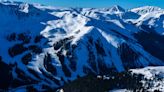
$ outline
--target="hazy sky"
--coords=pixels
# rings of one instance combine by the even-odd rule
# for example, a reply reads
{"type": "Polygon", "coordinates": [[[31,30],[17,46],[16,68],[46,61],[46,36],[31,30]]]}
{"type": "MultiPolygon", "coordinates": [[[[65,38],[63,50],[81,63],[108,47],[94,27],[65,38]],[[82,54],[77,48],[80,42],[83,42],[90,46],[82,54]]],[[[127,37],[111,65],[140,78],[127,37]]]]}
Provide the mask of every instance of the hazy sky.
{"type": "Polygon", "coordinates": [[[15,1],[21,1],[31,3],[40,3],[46,5],[50,5],[62,7],[110,7],[114,5],[119,5],[127,9],[128,8],[132,8],[142,6],[148,5],[151,6],[157,6],[163,8],[164,8],[164,0],[12,0],[15,1]]]}

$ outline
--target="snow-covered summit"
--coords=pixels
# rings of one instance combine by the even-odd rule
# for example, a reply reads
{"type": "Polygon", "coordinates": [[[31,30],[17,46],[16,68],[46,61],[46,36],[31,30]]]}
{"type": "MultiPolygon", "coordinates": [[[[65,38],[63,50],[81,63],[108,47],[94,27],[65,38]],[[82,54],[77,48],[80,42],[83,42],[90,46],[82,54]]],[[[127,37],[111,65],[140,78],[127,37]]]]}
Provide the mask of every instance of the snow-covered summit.
{"type": "Polygon", "coordinates": [[[137,13],[141,15],[149,13],[157,12],[162,11],[164,11],[164,10],[158,7],[152,6],[144,6],[142,7],[131,9],[131,11],[137,13]]]}

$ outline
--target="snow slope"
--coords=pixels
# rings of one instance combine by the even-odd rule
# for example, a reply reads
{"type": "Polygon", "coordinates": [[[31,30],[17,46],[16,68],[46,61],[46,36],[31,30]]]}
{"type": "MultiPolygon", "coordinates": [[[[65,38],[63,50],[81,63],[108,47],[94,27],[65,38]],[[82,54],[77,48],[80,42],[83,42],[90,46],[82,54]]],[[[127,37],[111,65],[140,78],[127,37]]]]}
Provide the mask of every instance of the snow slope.
{"type": "Polygon", "coordinates": [[[164,67],[162,66],[158,66],[160,67],[148,67],[141,69],[134,69],[130,70],[132,71],[132,73],[140,75],[138,74],[140,74],[144,76],[144,79],[140,81],[144,84],[143,85],[147,90],[148,91],[152,92],[155,91],[159,91],[163,92],[164,90],[164,67]]]}
{"type": "Polygon", "coordinates": [[[54,89],[60,87],[71,80],[74,80],[78,78],[78,76],[84,76],[88,74],[107,74],[112,71],[116,71],[121,72],[130,69],[135,68],[139,68],[149,66],[160,66],[164,65],[164,60],[163,27],[163,9],[157,9],[151,10],[145,14],[141,14],[137,11],[147,8],[149,9],[149,7],[133,9],[131,10],[125,10],[119,6],[114,6],[110,8],[104,8],[100,9],[92,8],[60,8],[35,4],[29,4],[17,2],[2,2],[0,5],[0,42],[5,44],[0,45],[0,61],[1,65],[3,65],[0,69],[0,74],[4,74],[2,70],[5,70],[6,74],[0,78],[0,89],[7,89],[13,91],[33,87],[39,91],[43,91],[49,89],[54,89]],[[159,13],[152,15],[150,11],[159,12],[159,13]],[[10,79],[13,82],[5,82],[10,79]],[[144,38],[144,36],[149,38],[144,38]]]}

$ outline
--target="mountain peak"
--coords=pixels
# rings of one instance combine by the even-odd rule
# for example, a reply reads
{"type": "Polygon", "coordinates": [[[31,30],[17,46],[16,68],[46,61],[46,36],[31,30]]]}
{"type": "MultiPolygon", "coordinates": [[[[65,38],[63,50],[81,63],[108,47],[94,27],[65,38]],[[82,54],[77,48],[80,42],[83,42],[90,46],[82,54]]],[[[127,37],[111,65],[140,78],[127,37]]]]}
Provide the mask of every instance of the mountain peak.
{"type": "Polygon", "coordinates": [[[158,11],[162,11],[162,9],[158,7],[154,6],[142,6],[144,7],[135,8],[130,11],[137,13],[141,15],[152,12],[158,11]]]}
{"type": "Polygon", "coordinates": [[[124,10],[121,6],[117,5],[115,5],[109,9],[111,10],[109,11],[114,12],[125,12],[125,8],[124,10]]]}
{"type": "Polygon", "coordinates": [[[29,9],[29,4],[25,3],[19,5],[20,11],[27,13],[28,13],[29,9]]]}

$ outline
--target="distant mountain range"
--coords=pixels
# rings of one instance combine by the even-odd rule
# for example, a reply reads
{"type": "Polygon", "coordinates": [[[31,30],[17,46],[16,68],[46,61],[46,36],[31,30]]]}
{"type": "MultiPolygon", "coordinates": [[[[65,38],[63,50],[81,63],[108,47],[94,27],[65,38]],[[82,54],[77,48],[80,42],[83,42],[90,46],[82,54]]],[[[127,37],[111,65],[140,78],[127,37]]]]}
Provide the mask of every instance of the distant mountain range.
{"type": "Polygon", "coordinates": [[[62,8],[47,6],[36,4],[30,4],[18,2],[1,2],[0,5],[0,73],[0,89],[5,90],[9,90],[12,92],[16,92],[21,90],[25,90],[31,87],[38,91],[45,91],[49,89],[56,89],[62,87],[64,84],[90,74],[97,75],[108,75],[112,72],[120,72],[127,71],[130,69],[143,68],[149,66],[164,66],[164,10],[160,8],[151,6],[147,6],[126,10],[119,6],[114,6],[110,8],[62,8]]]}

